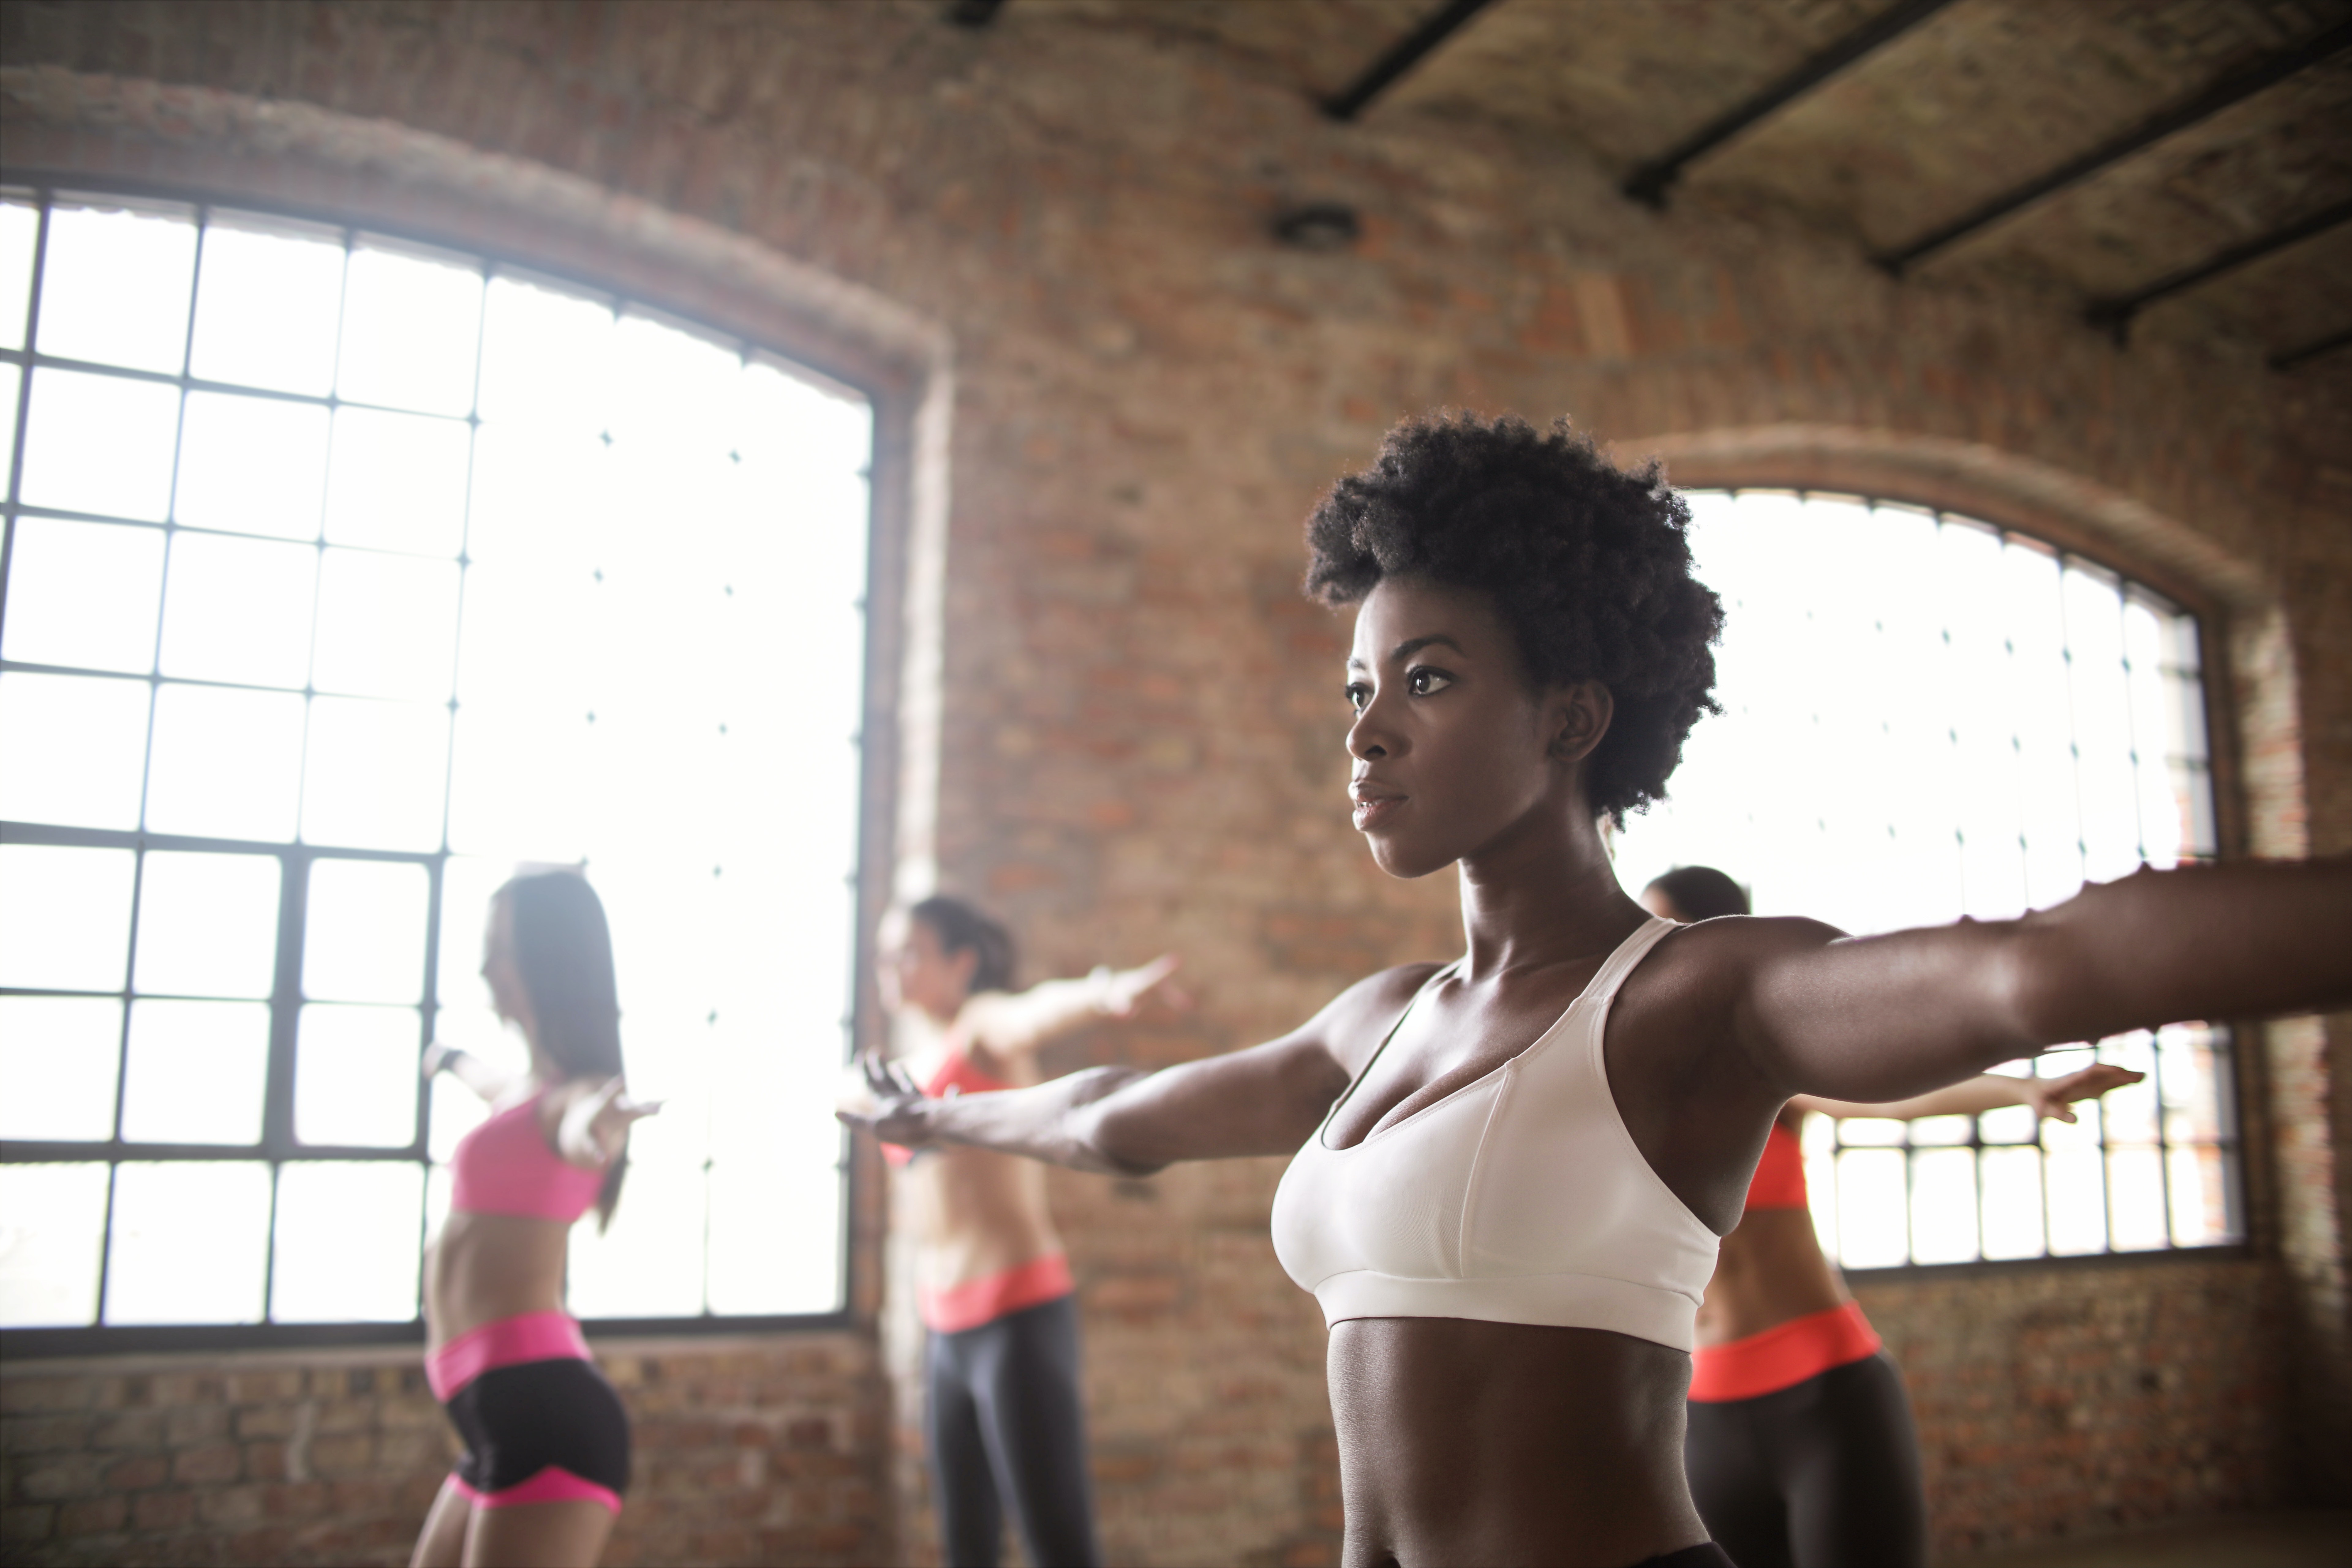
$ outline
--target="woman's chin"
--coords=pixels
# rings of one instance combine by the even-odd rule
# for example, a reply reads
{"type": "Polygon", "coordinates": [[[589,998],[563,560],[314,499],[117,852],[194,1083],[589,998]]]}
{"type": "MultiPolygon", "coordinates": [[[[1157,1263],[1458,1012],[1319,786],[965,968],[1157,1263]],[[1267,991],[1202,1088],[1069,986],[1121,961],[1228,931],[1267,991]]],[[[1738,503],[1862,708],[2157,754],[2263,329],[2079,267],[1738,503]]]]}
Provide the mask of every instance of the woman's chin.
{"type": "Polygon", "coordinates": [[[1366,833],[1367,846],[1376,864],[1386,875],[1398,879],[1416,879],[1452,866],[1455,858],[1413,843],[1405,835],[1366,833]]]}

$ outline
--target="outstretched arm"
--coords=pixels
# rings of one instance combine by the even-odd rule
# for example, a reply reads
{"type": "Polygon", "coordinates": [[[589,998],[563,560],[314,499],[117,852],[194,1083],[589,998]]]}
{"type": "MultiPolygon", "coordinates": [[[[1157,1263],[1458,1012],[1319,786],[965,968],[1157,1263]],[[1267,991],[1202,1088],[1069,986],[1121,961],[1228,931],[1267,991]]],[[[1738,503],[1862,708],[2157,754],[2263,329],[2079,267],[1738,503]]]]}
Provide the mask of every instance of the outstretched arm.
{"type": "Polygon", "coordinates": [[[1311,1135],[1351,1077],[1336,1042],[1360,1042],[1395,1016],[1428,969],[1421,966],[1385,973],[1353,986],[1297,1031],[1265,1045],[1154,1072],[1108,1067],[1087,1069],[1026,1089],[934,1100],[922,1098],[901,1068],[867,1058],[868,1094],[838,1108],[840,1120],[910,1148],[941,1142],[970,1144],[1102,1173],[1147,1174],[1177,1161],[1289,1153],[1311,1135]]]}
{"type": "Polygon", "coordinates": [[[1867,1104],[1804,1095],[1793,1096],[1788,1103],[1795,1109],[1837,1118],[1884,1118],[1906,1121],[1935,1116],[1978,1113],[2021,1104],[2031,1105],[2038,1116],[2071,1122],[2077,1121],[2070,1107],[2073,1101],[2100,1097],[2115,1089],[2142,1080],[2146,1074],[2103,1062],[2055,1079],[2021,1079],[2006,1075],[1986,1074],[1912,1098],[1889,1103],[1867,1104]]]}
{"type": "Polygon", "coordinates": [[[2051,1047],[2186,1019],[2247,1017],[2337,1007],[2352,1001],[2352,857],[2298,863],[2237,863],[2137,873],[2023,918],[1848,940],[1810,921],[1720,922],[1749,928],[1725,936],[1749,944],[1739,994],[1730,1000],[1734,1035],[1761,1074],[1790,1090],[1863,1102],[1890,1101],[1961,1079],[1996,1063],[2051,1047]]]}
{"type": "Polygon", "coordinates": [[[436,1041],[427,1047],[420,1065],[421,1076],[428,1081],[444,1069],[484,1100],[494,1104],[513,1083],[513,1075],[499,1070],[480,1058],[458,1047],[447,1046],[436,1041]]]}
{"type": "MultiPolygon", "coordinates": [[[[1100,966],[1086,977],[1047,981],[1021,993],[986,993],[971,999],[962,1016],[974,1042],[997,1054],[1030,1052],[1054,1038],[1105,1017],[1130,1017],[1145,996],[1160,988],[1180,964],[1177,956],[1164,953],[1146,965],[1121,971],[1100,966]]],[[[1162,994],[1181,1006],[1182,994],[1167,986],[1162,994]]]]}

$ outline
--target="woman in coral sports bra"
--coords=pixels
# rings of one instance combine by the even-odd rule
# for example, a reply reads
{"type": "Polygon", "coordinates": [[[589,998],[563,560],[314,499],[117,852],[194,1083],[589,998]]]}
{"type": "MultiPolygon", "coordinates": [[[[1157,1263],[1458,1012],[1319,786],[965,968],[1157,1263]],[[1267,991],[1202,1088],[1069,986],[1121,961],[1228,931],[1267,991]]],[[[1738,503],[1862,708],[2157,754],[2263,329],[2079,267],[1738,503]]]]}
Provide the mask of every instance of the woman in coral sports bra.
{"type": "MultiPolygon", "coordinates": [[[[947,1560],[951,1568],[983,1568],[997,1562],[1003,1519],[1009,1510],[1022,1532],[1030,1563],[1058,1568],[1098,1563],[1079,1384],[1075,1283],[1047,1207],[1042,1166],[971,1147],[926,1151],[920,1159],[886,1144],[885,1154],[899,1168],[918,1247],[918,1307],[927,1328],[927,1437],[947,1560]]],[[[887,916],[880,932],[882,1000],[896,1019],[908,1081],[934,1099],[989,1094],[1037,1081],[1035,1052],[1049,1040],[1107,1016],[1125,1017],[1177,967],[1172,955],[1124,973],[1099,968],[1086,979],[1051,981],[1013,993],[1014,944],[1003,927],[963,900],[938,895],[887,916]]]]}
{"type": "Polygon", "coordinates": [[[514,878],[492,900],[483,969],[499,1017],[520,1029],[530,1047],[530,1069],[516,1082],[465,1052],[435,1045],[424,1059],[425,1076],[446,1069],[493,1105],[495,1111],[456,1147],[450,1214],[425,1257],[426,1377],[467,1447],[435,1503],[412,1557],[414,1568],[488,1568],[503,1563],[587,1568],[596,1563],[620,1510],[629,1475],[629,1425],[617,1395],[593,1366],[579,1326],[562,1305],[571,1226],[592,1208],[608,1224],[622,1189],[629,1124],[658,1108],[625,1098],[610,934],[600,900],[583,877],[559,872],[514,878]]]}
{"type": "MultiPolygon", "coordinates": [[[[1155,1072],[1101,1067],[1015,1091],[934,1100],[900,1075],[877,1072],[877,1106],[852,1119],[902,1144],[963,1143],[1107,1173],[1143,1174],[1179,1160],[1289,1154],[1270,1220],[1276,1258],[1321,1307],[1345,1510],[1345,1568],[1538,1563],[1557,1568],[1727,1564],[1689,1495],[1682,1452],[1698,1307],[1781,1105],[1797,1093],[1872,1103],[1918,1094],[2050,1046],[2184,1018],[2253,1016],[2352,1003],[2352,859],[2144,871],[2026,917],[1856,939],[1806,919],[1727,919],[1685,926],[1650,915],[1618,886],[1597,822],[1658,800],[1711,688],[1718,601],[1691,576],[1685,506],[1653,470],[1623,472],[1569,428],[1446,414],[1392,430],[1373,468],[1342,479],[1308,521],[1308,592],[1356,613],[1345,677],[1354,825],[1391,876],[1456,872],[1467,952],[1453,963],[1412,963],[1368,977],[1279,1040],[1155,1072]]],[[[1204,721],[1273,700],[1246,662],[1186,668],[1204,721]]],[[[1811,765],[1799,732],[1783,765],[1811,765]]]]}
{"type": "MultiPolygon", "coordinates": [[[[2039,1115],[2074,1121],[2069,1104],[2141,1079],[2140,1072],[2100,1063],[2062,1078],[2021,1079],[1990,1073],[1898,1102],[1869,1105],[1798,1095],[1784,1107],[1769,1133],[1737,1227],[1725,1238],[1698,1313],[1685,1459],[1695,1503],[1714,1537],[1743,1568],[1832,1568],[1839,1564],[1924,1565],[1927,1559],[1927,1518],[1915,1429],[1898,1371],[1819,1244],[1809,1205],[1801,1136],[1806,1114],[1907,1120],[2030,1104],[2039,1115]]],[[[1641,900],[1653,914],[1680,923],[1749,913],[1746,891],[1716,868],[1685,866],[1651,882],[1641,900]]]]}

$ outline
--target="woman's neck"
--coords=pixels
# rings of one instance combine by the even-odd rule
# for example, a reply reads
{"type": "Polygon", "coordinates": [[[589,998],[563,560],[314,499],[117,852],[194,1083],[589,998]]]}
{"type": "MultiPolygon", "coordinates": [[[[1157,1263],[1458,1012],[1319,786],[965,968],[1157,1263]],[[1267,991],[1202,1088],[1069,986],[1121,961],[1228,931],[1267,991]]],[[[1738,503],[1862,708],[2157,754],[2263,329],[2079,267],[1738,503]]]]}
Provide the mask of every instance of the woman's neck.
{"type": "Polygon", "coordinates": [[[1647,917],[1639,905],[1622,891],[1593,817],[1578,805],[1569,808],[1532,813],[1496,842],[1457,863],[1465,938],[1465,978],[1475,982],[1515,970],[1562,962],[1612,949],[1647,917]]]}

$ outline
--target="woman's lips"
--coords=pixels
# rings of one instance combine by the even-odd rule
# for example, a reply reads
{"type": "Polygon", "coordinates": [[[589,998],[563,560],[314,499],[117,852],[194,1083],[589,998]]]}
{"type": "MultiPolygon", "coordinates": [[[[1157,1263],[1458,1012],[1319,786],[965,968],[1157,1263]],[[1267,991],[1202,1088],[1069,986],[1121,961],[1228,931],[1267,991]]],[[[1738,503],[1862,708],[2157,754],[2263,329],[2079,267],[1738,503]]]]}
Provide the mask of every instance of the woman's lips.
{"type": "Polygon", "coordinates": [[[1352,817],[1354,828],[1360,832],[1372,831],[1384,825],[1397,814],[1406,803],[1408,797],[1402,795],[1374,795],[1353,797],[1352,817]]]}

